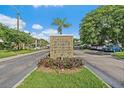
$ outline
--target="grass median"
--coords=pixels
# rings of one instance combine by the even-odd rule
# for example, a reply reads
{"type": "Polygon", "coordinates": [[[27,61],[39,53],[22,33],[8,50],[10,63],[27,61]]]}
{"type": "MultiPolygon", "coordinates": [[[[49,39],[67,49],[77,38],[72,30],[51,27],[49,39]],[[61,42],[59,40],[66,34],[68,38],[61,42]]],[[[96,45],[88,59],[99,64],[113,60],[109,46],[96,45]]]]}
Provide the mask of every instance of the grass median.
{"type": "Polygon", "coordinates": [[[51,72],[47,72],[35,70],[35,71],[31,73],[31,75],[26,78],[18,87],[19,88],[106,88],[108,87],[104,82],[97,78],[94,74],[90,72],[87,68],[83,67],[83,68],[78,71],[79,72],[69,73],[63,73],[51,72]]]}
{"type": "Polygon", "coordinates": [[[0,50],[0,58],[3,58],[12,56],[16,56],[16,55],[29,53],[36,51],[37,50],[0,50]]]}
{"type": "Polygon", "coordinates": [[[117,52],[112,55],[115,56],[119,58],[124,59],[124,51],[122,52],[117,52]]]}

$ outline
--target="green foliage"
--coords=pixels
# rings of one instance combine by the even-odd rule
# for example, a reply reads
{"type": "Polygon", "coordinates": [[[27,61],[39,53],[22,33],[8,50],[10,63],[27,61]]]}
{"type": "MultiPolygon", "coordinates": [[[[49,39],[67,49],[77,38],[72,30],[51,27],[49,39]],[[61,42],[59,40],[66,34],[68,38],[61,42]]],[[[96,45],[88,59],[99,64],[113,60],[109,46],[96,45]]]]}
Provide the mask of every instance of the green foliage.
{"type": "Polygon", "coordinates": [[[58,26],[58,30],[57,28],[59,34],[62,34],[62,28],[68,28],[72,25],[68,23],[65,23],[66,19],[66,18],[63,19],[57,18],[55,19],[54,20],[52,24],[53,25],[58,26]]]}
{"type": "Polygon", "coordinates": [[[22,84],[17,87],[20,88],[107,88],[106,84],[104,83],[93,74],[87,69],[86,68],[82,68],[79,72],[71,73],[67,74],[69,73],[62,73],[58,74],[57,72],[45,72],[35,71],[21,83],[22,84]]]}
{"type": "Polygon", "coordinates": [[[16,55],[29,53],[36,51],[37,50],[0,50],[0,58],[3,58],[12,56],[16,56],[16,55]]]}
{"type": "Polygon", "coordinates": [[[11,56],[15,56],[17,54],[13,51],[1,50],[0,51],[0,58],[10,57],[11,56]]]}
{"type": "Polygon", "coordinates": [[[97,44],[101,45],[105,43],[105,40],[110,40],[114,43],[121,43],[124,47],[124,6],[114,6],[111,5],[107,6],[102,6],[91,12],[87,14],[85,18],[81,21],[80,26],[80,37],[81,41],[85,44],[97,44]]]}
{"type": "Polygon", "coordinates": [[[40,47],[48,45],[48,42],[47,41],[43,39],[39,39],[38,42],[39,40],[38,46],[40,46],[40,47]]]}
{"type": "Polygon", "coordinates": [[[33,39],[30,35],[24,32],[18,31],[14,29],[8,28],[7,26],[0,24],[0,38],[2,38],[4,42],[2,46],[4,49],[11,49],[15,46],[12,45],[14,45],[18,46],[18,44],[23,43],[27,45],[27,44],[31,44],[33,39]]]}
{"type": "MultiPolygon", "coordinates": [[[[14,49],[16,46],[17,49],[21,49],[23,48],[19,46],[23,44],[28,47],[32,45],[33,43],[34,45],[35,40],[30,34],[20,31],[18,31],[14,29],[9,28],[6,26],[2,24],[0,24],[0,38],[5,42],[1,43],[0,44],[0,49],[14,49]]],[[[38,42],[39,46],[43,46],[47,44],[48,44],[48,42],[42,39],[39,40],[40,43],[39,44],[38,42]]]]}
{"type": "Polygon", "coordinates": [[[62,69],[66,69],[79,68],[83,66],[85,62],[82,58],[77,57],[71,58],[67,58],[59,59],[61,58],[53,59],[52,59],[48,57],[49,58],[44,58],[39,61],[38,63],[38,67],[42,66],[51,68],[62,69]]]}
{"type": "Polygon", "coordinates": [[[80,39],[74,38],[73,39],[73,45],[79,45],[80,43],[80,39]]]}
{"type": "Polygon", "coordinates": [[[117,52],[113,54],[113,56],[117,56],[116,57],[124,59],[124,51],[122,52],[117,52]]]}

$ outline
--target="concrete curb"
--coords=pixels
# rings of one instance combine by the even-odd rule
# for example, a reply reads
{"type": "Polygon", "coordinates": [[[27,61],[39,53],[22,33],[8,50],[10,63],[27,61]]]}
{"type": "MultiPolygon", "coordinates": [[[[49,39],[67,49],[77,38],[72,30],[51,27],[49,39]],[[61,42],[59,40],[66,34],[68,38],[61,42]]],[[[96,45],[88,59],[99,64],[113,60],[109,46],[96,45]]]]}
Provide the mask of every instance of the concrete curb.
{"type": "Polygon", "coordinates": [[[0,61],[1,62],[9,60],[16,58],[17,58],[29,55],[34,54],[45,51],[49,51],[47,50],[39,50],[41,51],[37,51],[30,53],[24,54],[20,54],[18,55],[5,58],[1,58],[0,61]]]}
{"type": "Polygon", "coordinates": [[[87,66],[83,66],[86,68],[92,73],[99,79],[104,83],[106,84],[108,88],[113,88],[107,83],[99,76],[89,68],[87,66]]]}
{"type": "Polygon", "coordinates": [[[111,55],[111,57],[117,60],[124,61],[124,59],[122,58],[120,58],[114,55],[111,55]]]}
{"type": "MultiPolygon", "coordinates": [[[[19,86],[27,77],[31,75],[31,73],[37,69],[37,67],[36,67],[31,71],[23,78],[12,87],[13,88],[17,88],[17,86],[19,86]]],[[[109,87],[107,88],[113,88],[108,84],[100,77],[89,68],[87,66],[83,66],[86,68],[99,79],[109,87]]]]}
{"type": "Polygon", "coordinates": [[[32,70],[24,77],[11,88],[17,88],[17,86],[18,86],[30,75],[32,75],[30,74],[38,68],[36,67],[32,70]]]}

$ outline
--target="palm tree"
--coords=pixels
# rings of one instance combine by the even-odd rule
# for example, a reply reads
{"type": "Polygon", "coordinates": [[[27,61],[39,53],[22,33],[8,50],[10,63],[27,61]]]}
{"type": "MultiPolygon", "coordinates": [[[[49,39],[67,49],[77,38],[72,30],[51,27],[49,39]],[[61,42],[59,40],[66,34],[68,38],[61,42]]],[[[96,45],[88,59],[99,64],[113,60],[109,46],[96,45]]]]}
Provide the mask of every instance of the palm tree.
{"type": "Polygon", "coordinates": [[[54,20],[52,24],[53,25],[58,26],[58,28],[57,29],[59,34],[62,34],[62,28],[68,28],[72,25],[68,23],[65,23],[66,19],[66,18],[63,19],[57,18],[55,19],[54,20]]]}

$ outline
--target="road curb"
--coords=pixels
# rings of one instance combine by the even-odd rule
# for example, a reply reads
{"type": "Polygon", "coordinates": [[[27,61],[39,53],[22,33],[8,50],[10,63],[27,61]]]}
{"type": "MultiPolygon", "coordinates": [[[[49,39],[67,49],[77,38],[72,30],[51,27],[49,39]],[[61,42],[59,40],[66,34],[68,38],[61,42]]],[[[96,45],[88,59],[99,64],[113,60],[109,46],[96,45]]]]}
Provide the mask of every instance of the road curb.
{"type": "MultiPolygon", "coordinates": [[[[27,77],[31,75],[31,73],[37,69],[37,67],[36,67],[32,70],[24,77],[11,88],[17,88],[17,86],[19,86],[27,77]]],[[[89,68],[87,66],[83,66],[86,68],[99,79],[109,87],[107,88],[113,88],[108,84],[99,76],[95,73],[89,68]]]]}
{"type": "Polygon", "coordinates": [[[19,86],[27,77],[31,75],[31,73],[37,69],[37,67],[36,67],[32,70],[24,77],[11,88],[17,88],[17,86],[19,86]]]}
{"type": "Polygon", "coordinates": [[[104,83],[106,84],[108,88],[113,88],[107,83],[99,76],[89,68],[87,66],[83,66],[86,68],[99,79],[104,83]]]}
{"type": "Polygon", "coordinates": [[[124,61],[124,59],[122,58],[120,58],[114,55],[111,55],[111,57],[117,60],[124,61]]]}

